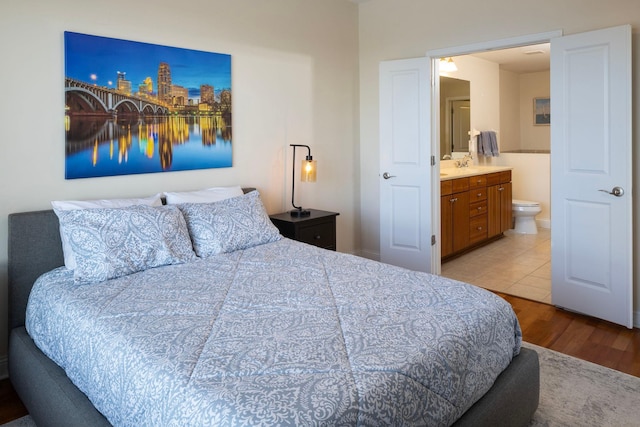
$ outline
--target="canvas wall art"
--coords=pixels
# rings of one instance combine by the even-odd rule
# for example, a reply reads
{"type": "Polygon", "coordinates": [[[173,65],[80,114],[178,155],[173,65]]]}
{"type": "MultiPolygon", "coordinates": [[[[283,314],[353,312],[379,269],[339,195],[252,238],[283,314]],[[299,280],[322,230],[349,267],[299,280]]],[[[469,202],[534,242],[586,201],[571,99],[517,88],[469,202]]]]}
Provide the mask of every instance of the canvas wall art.
{"type": "Polygon", "coordinates": [[[64,33],[65,67],[65,178],[69,179],[227,167],[232,167],[232,114],[231,55],[178,48],[70,32],[64,33]]]}

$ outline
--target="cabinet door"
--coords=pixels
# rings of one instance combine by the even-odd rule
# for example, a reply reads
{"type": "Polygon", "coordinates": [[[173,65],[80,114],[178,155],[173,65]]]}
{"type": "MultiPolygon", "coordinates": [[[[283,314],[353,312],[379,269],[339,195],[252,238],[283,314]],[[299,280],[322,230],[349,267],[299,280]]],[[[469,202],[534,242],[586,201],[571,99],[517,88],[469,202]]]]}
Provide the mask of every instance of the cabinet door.
{"type": "Polygon", "coordinates": [[[488,216],[488,222],[487,226],[488,232],[488,238],[498,235],[511,228],[512,224],[512,184],[510,182],[502,184],[496,185],[487,188],[488,216]]]}
{"type": "Polygon", "coordinates": [[[453,207],[453,202],[454,196],[452,194],[441,196],[441,257],[445,257],[449,255],[453,252],[453,219],[452,215],[453,207]]]}
{"type": "Polygon", "coordinates": [[[490,238],[500,234],[502,225],[502,216],[501,195],[505,191],[498,191],[502,184],[487,187],[488,218],[487,216],[488,223],[487,224],[488,233],[487,237],[490,238]]]}
{"type": "Polygon", "coordinates": [[[464,192],[462,193],[457,193],[452,195],[453,200],[452,207],[453,235],[453,251],[456,252],[464,249],[469,246],[469,192],[464,192]]]}
{"type": "Polygon", "coordinates": [[[503,232],[511,228],[512,228],[512,185],[511,181],[498,186],[504,188],[501,190],[499,190],[501,207],[500,206],[501,228],[500,226],[501,232],[503,232]]]}

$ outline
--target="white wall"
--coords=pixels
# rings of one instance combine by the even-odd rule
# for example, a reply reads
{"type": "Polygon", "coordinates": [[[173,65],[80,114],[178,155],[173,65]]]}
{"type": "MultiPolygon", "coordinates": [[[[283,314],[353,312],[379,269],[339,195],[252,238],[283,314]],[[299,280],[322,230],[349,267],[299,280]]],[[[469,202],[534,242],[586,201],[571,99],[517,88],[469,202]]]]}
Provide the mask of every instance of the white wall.
{"type": "Polygon", "coordinates": [[[487,130],[498,130],[500,127],[500,115],[499,90],[500,92],[499,68],[498,64],[471,56],[466,55],[454,58],[458,71],[445,74],[449,77],[466,80],[470,82],[470,98],[471,102],[470,125],[471,129],[475,129],[480,131],[487,130]]]}
{"type": "Polygon", "coordinates": [[[313,157],[318,161],[318,183],[302,185],[304,192],[295,200],[304,206],[340,212],[338,219],[338,251],[355,252],[358,235],[358,83],[358,5],[344,0],[235,0],[194,0],[184,3],[166,0],[150,2],[111,0],[107,2],[71,0],[21,0],[3,6],[0,15],[0,80],[4,86],[0,108],[0,279],[0,376],[5,374],[7,327],[7,215],[12,212],[49,208],[49,200],[143,196],[161,191],[196,189],[208,186],[237,184],[258,187],[269,213],[287,210],[290,204],[290,143],[311,144],[313,157]],[[64,181],[64,91],[63,34],[65,30],[232,55],[233,115],[233,168],[64,181]]]}
{"type": "Polygon", "coordinates": [[[500,70],[500,148],[501,152],[516,150],[520,149],[520,94],[519,75],[510,71],[500,70]]]}
{"type": "Polygon", "coordinates": [[[550,97],[550,71],[543,71],[545,72],[526,73],[519,75],[520,115],[520,148],[527,150],[550,150],[550,126],[546,125],[534,125],[533,117],[534,115],[534,98],[545,97],[550,97]]]}
{"type": "MultiPolygon", "coordinates": [[[[359,5],[360,61],[360,148],[362,253],[371,256],[379,253],[379,171],[378,68],[380,61],[396,59],[422,57],[428,51],[557,30],[570,34],[631,23],[633,29],[633,70],[640,70],[640,11],[637,0],[610,0],[606,2],[577,0],[541,0],[535,3],[500,0],[453,2],[427,2],[419,0],[370,0],[359,5]],[[460,6],[465,9],[464,15],[459,13],[460,6]]],[[[640,100],[640,82],[636,71],[633,76],[633,90],[634,146],[640,146],[640,108],[636,108],[640,100]]],[[[635,294],[635,311],[640,307],[640,288],[636,271],[634,284],[635,294]]],[[[640,228],[636,222],[634,233],[634,247],[640,247],[640,228]]],[[[640,150],[635,150],[633,164],[637,169],[640,159],[640,150]]],[[[640,251],[636,250],[634,265],[640,265],[640,251]]],[[[640,173],[634,175],[636,189],[640,187],[640,173]]],[[[636,196],[634,207],[638,210],[640,202],[636,196]]]]}
{"type": "Polygon", "coordinates": [[[540,203],[541,211],[536,217],[538,225],[546,228],[550,228],[550,204],[551,200],[550,185],[550,154],[544,153],[501,153],[496,163],[498,165],[509,166],[513,167],[512,174],[512,183],[513,199],[535,201],[540,203]]]}

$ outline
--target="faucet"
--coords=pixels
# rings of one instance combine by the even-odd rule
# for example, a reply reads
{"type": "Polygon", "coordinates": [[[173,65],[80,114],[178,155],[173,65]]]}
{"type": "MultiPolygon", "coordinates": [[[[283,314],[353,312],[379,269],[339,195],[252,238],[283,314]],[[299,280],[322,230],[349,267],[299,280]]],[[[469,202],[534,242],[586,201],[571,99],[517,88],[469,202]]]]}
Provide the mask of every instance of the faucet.
{"type": "Polygon", "coordinates": [[[456,167],[460,168],[469,166],[469,162],[474,159],[473,158],[469,153],[468,155],[466,155],[461,159],[455,161],[455,163],[456,167]]]}

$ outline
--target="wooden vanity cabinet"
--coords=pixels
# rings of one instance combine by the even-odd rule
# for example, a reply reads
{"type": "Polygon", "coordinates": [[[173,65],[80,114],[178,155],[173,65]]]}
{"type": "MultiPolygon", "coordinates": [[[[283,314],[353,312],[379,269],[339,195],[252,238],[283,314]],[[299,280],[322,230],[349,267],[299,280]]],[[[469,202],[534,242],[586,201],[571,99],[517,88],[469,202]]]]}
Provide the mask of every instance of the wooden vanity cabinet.
{"type": "Polygon", "coordinates": [[[454,255],[474,246],[480,245],[498,236],[511,227],[511,170],[487,174],[441,181],[441,259],[454,255]]]}

